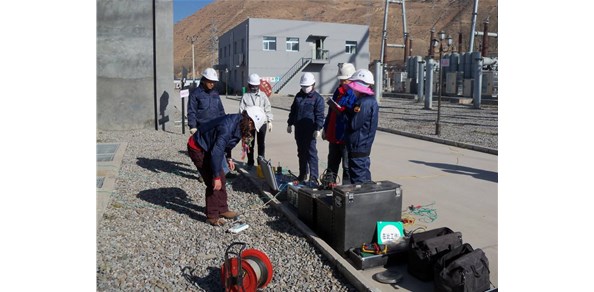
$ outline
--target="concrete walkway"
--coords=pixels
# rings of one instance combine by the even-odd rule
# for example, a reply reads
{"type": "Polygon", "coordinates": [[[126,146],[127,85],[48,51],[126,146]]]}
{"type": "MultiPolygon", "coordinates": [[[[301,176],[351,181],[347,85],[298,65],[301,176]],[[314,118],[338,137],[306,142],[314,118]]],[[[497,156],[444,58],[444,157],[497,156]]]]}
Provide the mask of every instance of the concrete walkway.
{"type": "MultiPolygon", "coordinates": [[[[432,222],[419,222],[415,227],[422,226],[431,229],[445,226],[462,233],[464,242],[483,250],[488,257],[491,273],[491,281],[497,288],[498,278],[498,173],[497,167],[498,157],[495,155],[378,131],[373,145],[371,159],[371,172],[373,181],[388,180],[403,186],[403,206],[420,205],[436,209],[437,219],[432,222]]],[[[433,291],[432,282],[421,282],[406,272],[406,265],[373,268],[361,271],[350,267],[344,267],[344,260],[304,225],[300,222],[298,228],[309,232],[305,232],[319,249],[330,249],[321,251],[332,260],[346,277],[352,281],[359,282],[358,287],[366,287],[365,290],[397,291],[433,291]],[[370,277],[376,273],[387,269],[400,271],[404,276],[403,281],[396,286],[378,283],[370,277]]],[[[297,151],[293,135],[286,133],[288,110],[273,108],[274,119],[272,132],[266,135],[266,157],[276,166],[279,162],[283,168],[290,168],[295,174],[298,169],[297,151]]],[[[326,167],[328,144],[323,140],[318,140],[318,151],[320,174],[326,167]]],[[[238,111],[239,101],[236,97],[226,98],[222,97],[226,112],[233,113],[238,111]]],[[[283,205],[279,207],[293,221],[299,221],[292,210],[283,205]]],[[[238,158],[238,150],[234,149],[233,158],[238,158]]]]}

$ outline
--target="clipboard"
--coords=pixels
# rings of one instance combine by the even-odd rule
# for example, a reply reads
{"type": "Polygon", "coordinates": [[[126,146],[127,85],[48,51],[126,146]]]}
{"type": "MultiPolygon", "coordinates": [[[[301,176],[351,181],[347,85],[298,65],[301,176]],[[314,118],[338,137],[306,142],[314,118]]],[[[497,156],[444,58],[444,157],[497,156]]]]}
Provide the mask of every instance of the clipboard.
{"type": "Polygon", "coordinates": [[[337,103],[331,98],[328,98],[327,104],[328,104],[331,109],[337,113],[342,113],[344,109],[343,108],[342,106],[341,106],[337,103]]]}

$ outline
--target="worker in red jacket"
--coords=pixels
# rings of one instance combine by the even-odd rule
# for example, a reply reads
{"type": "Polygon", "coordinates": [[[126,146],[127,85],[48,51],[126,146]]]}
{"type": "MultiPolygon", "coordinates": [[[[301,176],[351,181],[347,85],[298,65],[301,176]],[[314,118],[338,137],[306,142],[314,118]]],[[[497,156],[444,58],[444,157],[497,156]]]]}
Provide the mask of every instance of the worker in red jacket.
{"type": "Polygon", "coordinates": [[[355,99],[353,90],[346,85],[352,81],[348,80],[356,70],[353,64],[349,63],[343,63],[339,68],[338,74],[339,86],[335,91],[332,98],[327,101],[329,108],[324,124],[322,134],[322,139],[327,140],[329,143],[326,175],[325,180],[332,180],[329,182],[337,183],[338,170],[342,160],[342,184],[350,184],[350,179],[348,163],[348,153],[345,142],[345,135],[347,118],[344,112],[347,107],[347,101],[353,102],[355,99]]]}

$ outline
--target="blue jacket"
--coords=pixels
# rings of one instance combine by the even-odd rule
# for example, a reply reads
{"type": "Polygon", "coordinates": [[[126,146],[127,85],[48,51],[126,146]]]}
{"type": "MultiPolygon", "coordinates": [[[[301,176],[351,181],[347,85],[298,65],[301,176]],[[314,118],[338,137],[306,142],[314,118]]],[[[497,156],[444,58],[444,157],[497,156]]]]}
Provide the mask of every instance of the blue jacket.
{"type": "Polygon", "coordinates": [[[205,152],[209,152],[212,158],[211,163],[212,170],[215,177],[219,176],[222,170],[222,166],[221,162],[225,156],[226,153],[231,153],[231,151],[238,143],[241,139],[240,124],[242,118],[242,114],[229,114],[213,119],[204,124],[200,125],[197,132],[193,136],[197,145],[205,152]]]}
{"type": "Polygon", "coordinates": [[[214,89],[208,92],[207,93],[201,84],[193,90],[189,95],[188,108],[188,126],[191,128],[196,128],[202,124],[212,119],[225,115],[224,108],[218,92],[214,89]]]}
{"type": "Polygon", "coordinates": [[[308,136],[313,139],[313,132],[322,129],[324,120],[324,113],[325,109],[324,100],[321,95],[314,90],[307,94],[300,90],[295,97],[290,110],[288,121],[289,126],[295,125],[295,138],[308,136]]]}
{"type": "Polygon", "coordinates": [[[351,157],[365,157],[370,155],[378,124],[379,106],[374,96],[367,95],[358,98],[355,102],[352,109],[347,110],[347,116],[349,121],[347,125],[346,136],[347,148],[351,157]]]}

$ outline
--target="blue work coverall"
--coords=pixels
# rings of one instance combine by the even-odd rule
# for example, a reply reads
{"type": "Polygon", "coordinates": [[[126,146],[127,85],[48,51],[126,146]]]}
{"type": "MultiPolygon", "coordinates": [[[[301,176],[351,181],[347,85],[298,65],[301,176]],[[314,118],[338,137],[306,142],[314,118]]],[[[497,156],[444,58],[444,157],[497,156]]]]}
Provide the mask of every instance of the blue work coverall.
{"type": "Polygon", "coordinates": [[[349,157],[348,166],[349,164],[350,179],[352,184],[358,184],[371,182],[370,161],[370,155],[378,124],[379,106],[374,96],[370,95],[365,95],[357,99],[352,109],[347,110],[348,121],[346,131],[346,140],[349,157]]]}
{"type": "Polygon", "coordinates": [[[295,130],[294,135],[297,145],[299,165],[299,180],[304,180],[309,168],[309,180],[319,179],[318,164],[318,160],[316,144],[316,139],[314,136],[314,131],[318,131],[322,129],[324,120],[324,113],[325,109],[324,100],[321,95],[314,90],[307,94],[300,90],[295,97],[290,110],[288,121],[288,126],[294,126],[295,130]]]}
{"type": "Polygon", "coordinates": [[[199,149],[195,149],[188,145],[188,153],[204,180],[206,187],[206,214],[208,218],[219,218],[219,214],[229,211],[227,202],[226,181],[221,161],[226,161],[230,156],[226,157],[226,153],[231,153],[231,151],[238,143],[241,139],[240,123],[242,118],[242,114],[230,114],[213,119],[198,127],[198,131],[194,133],[192,137],[199,149]],[[222,189],[215,192],[213,182],[214,177],[220,179],[222,184],[222,189]]]}
{"type": "MultiPolygon", "coordinates": [[[[190,93],[188,103],[188,125],[190,129],[199,127],[200,125],[218,117],[225,115],[225,111],[221,100],[218,91],[214,89],[210,90],[206,90],[200,82],[200,85],[197,87],[190,93]]],[[[222,166],[226,174],[230,171],[225,161],[223,161],[222,166]]]]}
{"type": "Polygon", "coordinates": [[[190,129],[195,128],[212,119],[225,115],[225,111],[218,92],[214,89],[207,92],[203,87],[202,83],[190,93],[188,103],[188,125],[190,129]]]}

